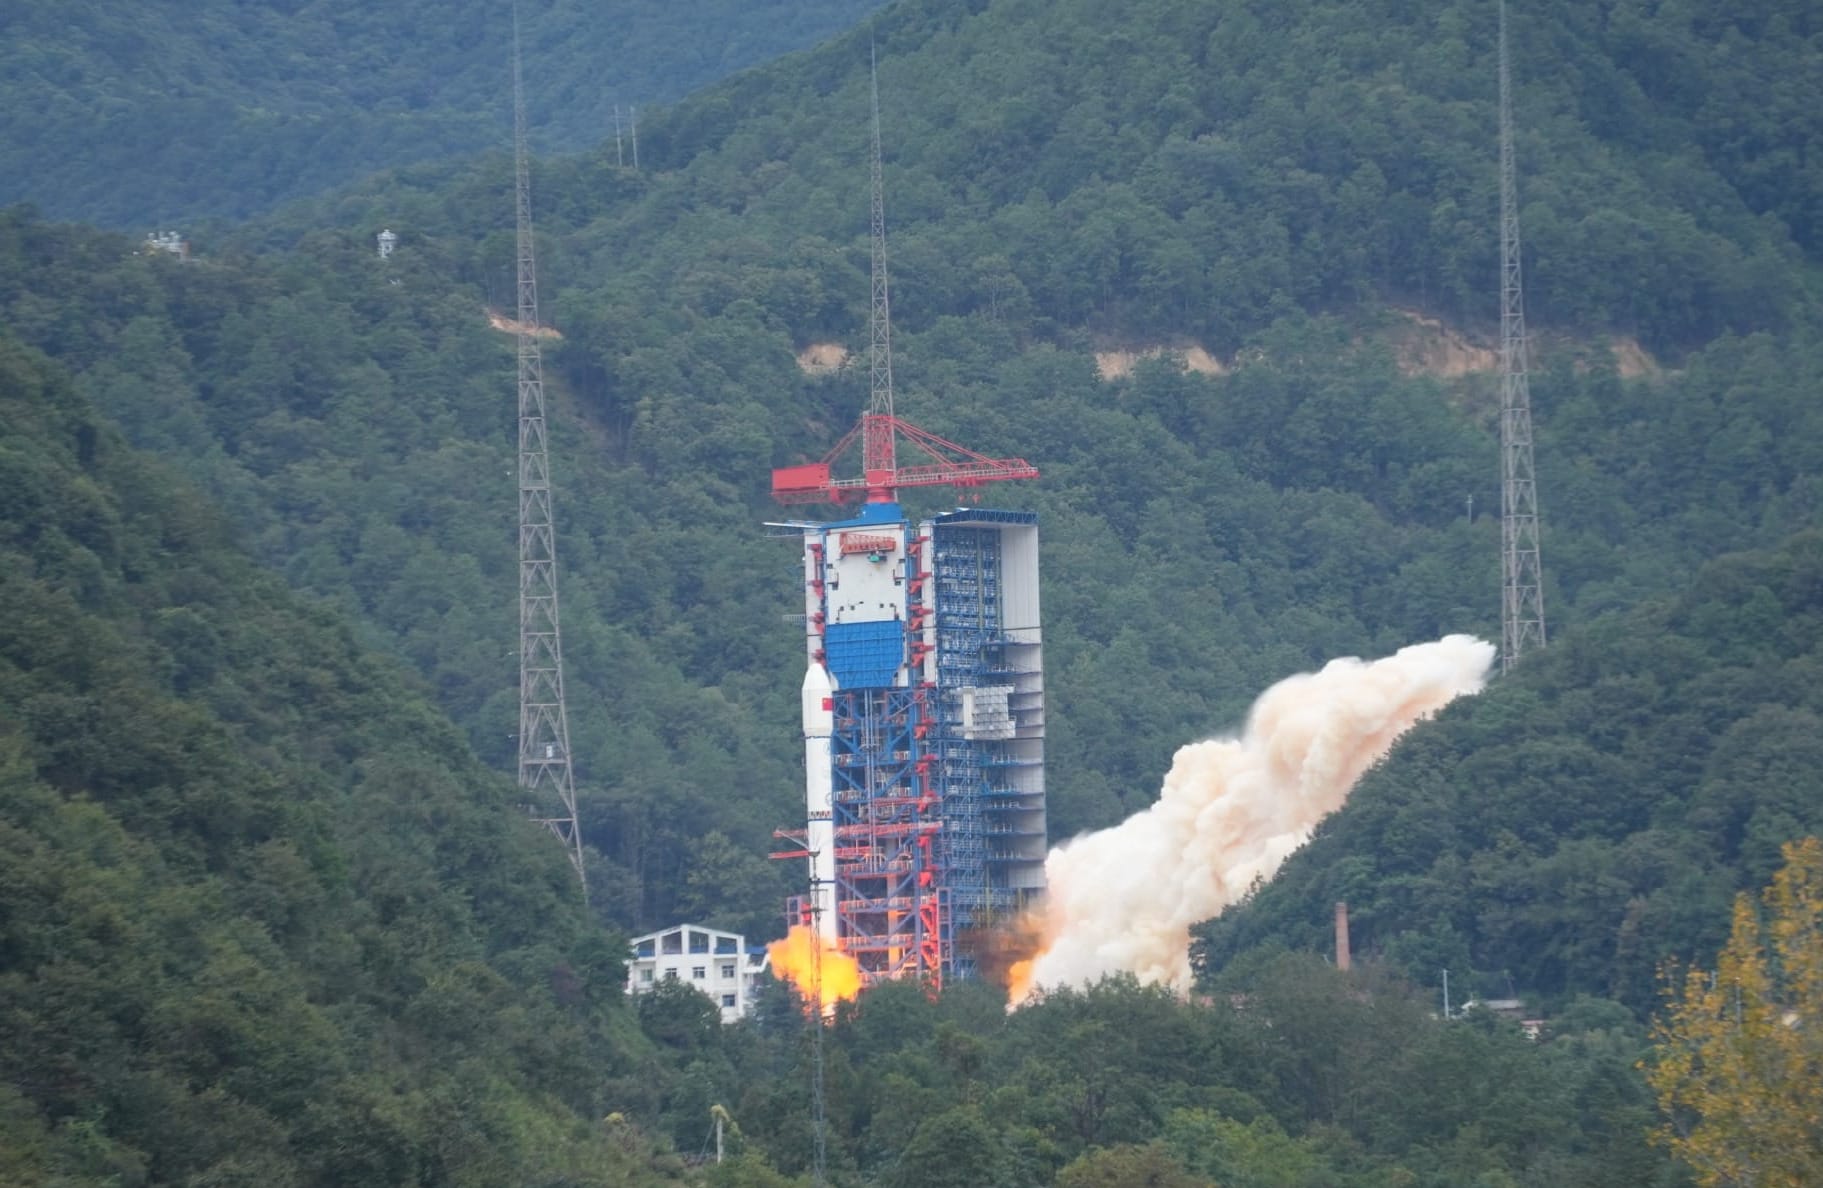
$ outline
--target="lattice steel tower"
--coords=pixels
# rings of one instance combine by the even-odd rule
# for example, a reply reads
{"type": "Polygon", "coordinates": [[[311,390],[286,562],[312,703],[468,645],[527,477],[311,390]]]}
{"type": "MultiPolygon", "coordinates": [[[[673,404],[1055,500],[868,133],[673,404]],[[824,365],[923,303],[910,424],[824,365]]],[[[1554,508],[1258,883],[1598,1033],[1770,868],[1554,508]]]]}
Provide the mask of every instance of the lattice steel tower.
{"type": "Polygon", "coordinates": [[[870,404],[863,436],[863,472],[891,472],[896,466],[895,435],[892,426],[894,415],[889,289],[886,254],[881,133],[876,54],[870,46],[871,115],[871,297],[869,330],[870,404]]]}
{"type": "Polygon", "coordinates": [[[1527,649],[1543,647],[1546,642],[1526,339],[1524,315],[1506,11],[1505,0],[1499,3],[1498,67],[1501,234],[1501,350],[1500,354],[1501,446],[1503,463],[1502,520],[1503,628],[1501,655],[1502,672],[1510,670],[1527,649]]]}
{"type": "Polygon", "coordinates": [[[587,889],[576,803],[563,680],[555,541],[538,316],[525,106],[521,72],[518,15],[514,7],[512,70],[514,109],[517,251],[517,314],[518,486],[520,580],[520,711],[518,780],[529,810],[563,842],[586,897],[587,889]]]}

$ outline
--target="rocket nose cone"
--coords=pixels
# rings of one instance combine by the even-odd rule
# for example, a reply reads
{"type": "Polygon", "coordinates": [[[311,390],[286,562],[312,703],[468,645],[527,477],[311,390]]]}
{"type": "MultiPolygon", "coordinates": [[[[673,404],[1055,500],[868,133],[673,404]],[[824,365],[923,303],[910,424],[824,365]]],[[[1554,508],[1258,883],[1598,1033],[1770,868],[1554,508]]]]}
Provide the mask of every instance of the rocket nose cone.
{"type": "Polygon", "coordinates": [[[834,682],[824,665],[814,661],[808,666],[802,686],[804,693],[828,694],[834,691],[834,682]]]}
{"type": "Polygon", "coordinates": [[[813,661],[807,670],[802,689],[803,724],[806,737],[827,737],[832,733],[833,719],[834,683],[823,665],[813,661]]]}

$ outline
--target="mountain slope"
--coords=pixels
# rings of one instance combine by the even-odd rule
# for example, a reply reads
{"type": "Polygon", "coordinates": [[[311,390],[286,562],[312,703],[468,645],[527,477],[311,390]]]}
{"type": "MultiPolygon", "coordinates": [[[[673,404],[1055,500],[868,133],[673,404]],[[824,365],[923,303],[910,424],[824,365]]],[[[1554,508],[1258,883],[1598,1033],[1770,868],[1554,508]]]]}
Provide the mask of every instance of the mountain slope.
{"type": "Polygon", "coordinates": [[[230,547],[220,518],[185,485],[125,447],[54,367],[9,339],[0,346],[0,754],[0,1151],[7,1182],[348,1184],[657,1183],[672,1177],[636,1149],[607,1141],[595,1126],[607,1084],[642,1051],[619,999],[622,968],[617,942],[588,921],[558,847],[515,806],[509,785],[478,767],[458,734],[393,665],[362,652],[338,614],[300,601],[230,547]]]}
{"type": "MultiPolygon", "coordinates": [[[[465,0],[415,0],[411,3],[174,3],[160,0],[126,7],[96,3],[9,6],[0,22],[0,203],[32,201],[55,215],[122,227],[187,226],[206,216],[243,216],[389,166],[481,151],[510,139],[509,51],[511,7],[465,0]]],[[[683,5],[625,0],[609,5],[525,4],[523,18],[528,105],[541,142],[574,150],[614,138],[614,105],[631,133],[631,107],[673,101],[697,86],[824,38],[859,21],[878,0],[701,1],[683,5]]]]}
{"type": "MultiPolygon", "coordinates": [[[[1052,814],[1059,835],[1108,823],[1149,799],[1176,745],[1233,724],[1268,683],[1342,653],[1379,653],[1450,630],[1497,630],[1498,484],[1491,383],[1408,374],[1386,340],[1413,304],[1474,336],[1493,324],[1492,24],[1482,8],[1187,6],[1149,0],[1114,19],[1101,7],[931,2],[897,6],[879,18],[900,412],[948,438],[1037,461],[1042,482],[993,496],[1044,517],[1052,814]],[[1095,373],[1094,347],[1195,341],[1213,348],[1230,374],[1187,374],[1161,358],[1110,384],[1095,373]]],[[[802,813],[793,719],[792,565],[761,535],[767,467],[821,455],[865,402],[858,374],[805,375],[793,360],[808,341],[861,339],[866,318],[865,47],[852,37],[652,114],[640,175],[597,153],[541,162],[535,176],[551,368],[570,685],[585,819],[604,913],[633,927],[692,917],[768,933],[794,873],[766,867],[771,830],[802,813]]],[[[180,458],[234,513],[256,555],[303,588],[338,600],[423,673],[484,759],[504,770],[512,757],[511,357],[479,307],[513,293],[510,172],[497,158],[404,169],[203,244],[191,265],[128,256],[129,243],[15,216],[0,226],[0,309],[22,336],[65,361],[134,439],[180,458]],[[399,253],[381,267],[368,235],[382,224],[403,232],[399,253]]],[[[1554,328],[1534,381],[1553,629],[1663,595],[1721,550],[1774,543],[1815,521],[1822,428],[1807,378],[1822,369],[1810,259],[1778,215],[1805,183],[1746,194],[1689,136],[1692,116],[1649,108],[1637,127],[1591,117],[1642,86],[1612,38],[1572,5],[1531,13],[1519,34],[1534,323],[1554,328]],[[1674,365],[1643,380],[1620,379],[1604,346],[1613,332],[1638,332],[1674,365]]],[[[1694,36],[1712,17],[1659,12],[1644,26],[1720,90],[1806,52],[1807,26],[1749,21],[1724,55],[1694,36]]],[[[1737,117],[1799,156],[1817,139],[1814,120],[1765,127],[1737,117]]]]}
{"type": "MultiPolygon", "coordinates": [[[[634,272],[649,286],[690,273],[730,271],[716,244],[740,238],[746,264],[811,274],[827,288],[866,232],[867,38],[877,41],[900,313],[912,323],[991,309],[1028,333],[1086,326],[1111,335],[1188,336],[1224,358],[1289,308],[1347,311],[1387,298],[1471,326],[1495,320],[1494,20],[1484,5],[1194,4],[1155,0],[1124,6],[921,0],[895,5],[858,32],[651,113],[641,144],[653,176],[630,188],[593,156],[559,166],[545,180],[548,229],[575,224],[573,282],[589,288],[634,272]]],[[[1802,302],[1801,260],[1816,261],[1815,209],[1823,182],[1808,166],[1823,139],[1814,13],[1711,3],[1639,14],[1629,6],[1547,3],[1514,12],[1514,63],[1528,291],[1535,324],[1579,332],[1624,331],[1660,351],[1684,350],[1721,332],[1782,327],[1802,302]],[[1661,103],[1663,56],[1674,55],[1689,85],[1661,103]]],[[[480,235],[492,212],[462,203],[440,172],[436,200],[413,201],[413,183],[377,180],[334,208],[341,223],[411,217],[424,233],[480,235]]],[[[800,342],[825,330],[826,306],[813,298],[776,312],[800,342]]]]}
{"type": "Polygon", "coordinates": [[[1645,1013],[1657,1003],[1657,968],[1669,957],[1708,959],[1726,938],[1732,896],[1767,883],[1786,840],[1823,831],[1814,777],[1823,758],[1823,535],[1812,530],[1771,551],[1730,555],[1707,565],[1684,594],[1564,635],[1515,673],[1421,731],[1362,782],[1350,801],[1268,887],[1206,929],[1208,960],[1220,965],[1265,940],[1324,948],[1332,903],[1347,900],[1356,951],[1381,956],[1425,982],[1447,967],[1462,987],[1476,970],[1499,997],[1516,988],[1560,1002],[1576,993],[1614,997],[1645,1013]]]}

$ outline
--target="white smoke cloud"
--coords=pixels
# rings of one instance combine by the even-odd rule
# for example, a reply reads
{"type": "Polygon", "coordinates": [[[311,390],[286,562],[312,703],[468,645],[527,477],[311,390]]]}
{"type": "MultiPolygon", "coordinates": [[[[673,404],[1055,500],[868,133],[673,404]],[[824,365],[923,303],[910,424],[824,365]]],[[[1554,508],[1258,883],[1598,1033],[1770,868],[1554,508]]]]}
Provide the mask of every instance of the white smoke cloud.
{"type": "Polygon", "coordinates": [[[1459,696],[1480,691],[1495,655],[1494,646],[1467,635],[1452,635],[1373,662],[1348,657],[1276,684],[1257,700],[1240,738],[1192,743],[1178,750],[1157,802],[1115,826],[1054,847],[1047,860],[1048,897],[1042,929],[1048,941],[1031,968],[1029,986],[1081,985],[1115,972],[1130,972],[1146,983],[1163,983],[1184,994],[1190,989],[1189,930],[1243,895],[1255,877],[1270,877],[1323,817],[1341,806],[1354,784],[1408,728],[1459,696]]]}

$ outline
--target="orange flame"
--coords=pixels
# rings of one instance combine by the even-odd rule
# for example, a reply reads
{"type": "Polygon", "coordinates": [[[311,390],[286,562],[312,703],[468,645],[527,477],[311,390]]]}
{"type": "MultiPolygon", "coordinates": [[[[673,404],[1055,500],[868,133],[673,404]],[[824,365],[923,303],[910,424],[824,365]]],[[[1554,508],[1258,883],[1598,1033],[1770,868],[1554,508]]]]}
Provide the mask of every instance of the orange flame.
{"type": "Polygon", "coordinates": [[[1015,961],[1007,970],[1007,991],[1009,1007],[1020,1005],[1033,991],[1033,977],[1036,957],[1015,961]]]}
{"type": "Polygon", "coordinates": [[[1032,994],[1035,962],[1049,947],[1052,939],[1050,926],[1043,909],[1032,909],[1017,918],[1004,921],[964,934],[960,942],[974,960],[982,978],[1007,990],[1009,1006],[1017,1006],[1032,994]]]}
{"type": "Polygon", "coordinates": [[[805,999],[819,1000],[823,1014],[829,1015],[839,1001],[854,1001],[862,987],[862,974],[857,962],[837,947],[821,940],[809,925],[791,926],[786,937],[767,945],[773,975],[790,982],[805,999]]]}

